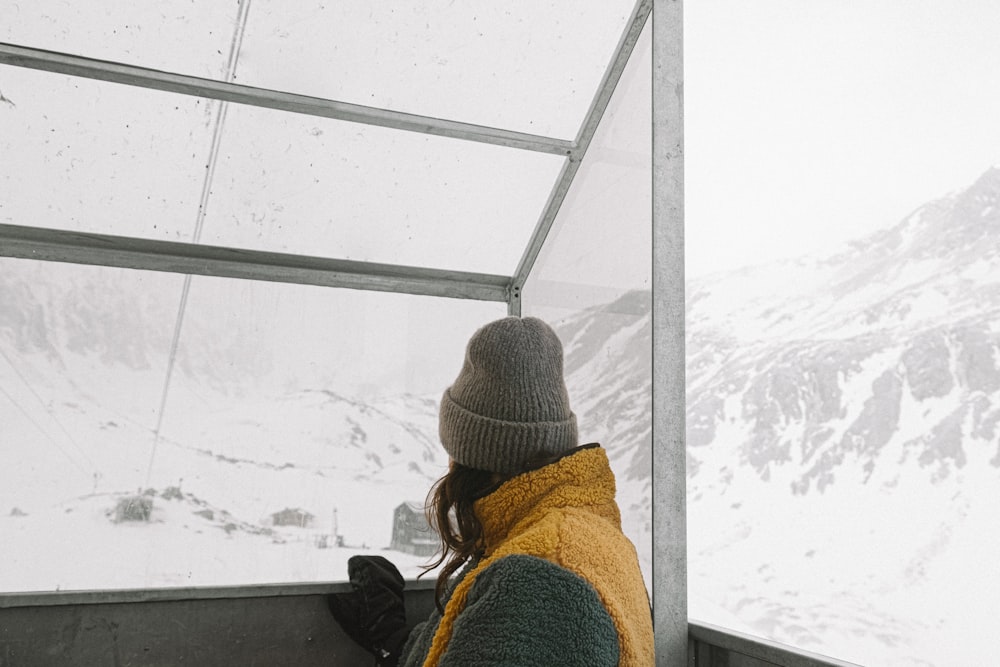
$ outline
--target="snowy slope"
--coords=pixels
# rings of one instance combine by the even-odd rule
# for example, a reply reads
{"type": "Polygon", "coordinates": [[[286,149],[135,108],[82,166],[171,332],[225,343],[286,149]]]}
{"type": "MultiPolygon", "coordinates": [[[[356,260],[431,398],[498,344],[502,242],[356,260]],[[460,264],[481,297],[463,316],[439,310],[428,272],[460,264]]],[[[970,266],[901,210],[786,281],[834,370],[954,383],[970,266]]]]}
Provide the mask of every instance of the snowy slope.
{"type": "Polygon", "coordinates": [[[689,533],[693,617],[703,615],[702,598],[734,611],[758,633],[867,664],[916,665],[986,664],[992,660],[982,620],[1000,614],[1000,572],[984,565],[1000,559],[1000,535],[991,509],[1000,502],[1000,362],[996,351],[1000,342],[1000,169],[992,169],[966,190],[922,206],[894,227],[872,235],[826,257],[810,257],[713,277],[688,285],[688,401],[689,533]]]}
{"type": "MultiPolygon", "coordinates": [[[[423,499],[434,479],[443,474],[445,459],[436,442],[436,400],[404,395],[360,400],[344,394],[340,386],[311,378],[297,384],[279,373],[269,354],[272,341],[237,331],[231,318],[188,317],[161,423],[160,402],[181,282],[176,276],[145,274],[137,281],[116,270],[5,260],[0,263],[0,529],[7,565],[0,574],[0,589],[9,591],[343,579],[350,553],[388,547],[393,509],[401,502],[423,499]],[[141,493],[154,500],[150,523],[113,522],[119,500],[141,493]],[[306,528],[272,526],[273,513],[298,508],[314,517],[306,528]],[[334,530],[348,548],[318,550],[317,545],[334,543],[334,530]]],[[[394,553],[408,574],[415,575],[422,560],[394,553]]]]}

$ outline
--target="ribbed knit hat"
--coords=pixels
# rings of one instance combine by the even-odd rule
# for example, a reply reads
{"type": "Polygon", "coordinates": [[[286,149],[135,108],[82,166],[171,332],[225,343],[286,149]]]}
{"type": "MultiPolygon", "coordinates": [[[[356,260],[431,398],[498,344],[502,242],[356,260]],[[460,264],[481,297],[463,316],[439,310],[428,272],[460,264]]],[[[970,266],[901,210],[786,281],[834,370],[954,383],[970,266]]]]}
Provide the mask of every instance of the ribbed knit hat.
{"type": "Polygon", "coordinates": [[[529,461],[539,456],[557,455],[578,445],[576,415],[571,411],[563,374],[563,349],[559,338],[549,326],[537,318],[507,317],[485,325],[474,334],[468,344],[463,366],[454,384],[444,392],[440,408],[439,433],[443,446],[453,460],[468,467],[505,474],[521,473],[529,461]]]}

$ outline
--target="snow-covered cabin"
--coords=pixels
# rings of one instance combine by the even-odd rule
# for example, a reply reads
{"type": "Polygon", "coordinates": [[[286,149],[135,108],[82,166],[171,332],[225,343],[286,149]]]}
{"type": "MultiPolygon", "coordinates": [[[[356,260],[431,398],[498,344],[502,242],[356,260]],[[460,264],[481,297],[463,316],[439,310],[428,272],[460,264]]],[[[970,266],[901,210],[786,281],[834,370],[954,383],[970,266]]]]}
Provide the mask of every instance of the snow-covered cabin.
{"type": "Polygon", "coordinates": [[[309,527],[312,523],[315,517],[309,512],[299,508],[286,508],[278,512],[271,514],[271,522],[273,526],[291,526],[303,528],[309,527]]]}
{"type": "Polygon", "coordinates": [[[419,556],[431,556],[438,550],[439,542],[437,535],[429,525],[425,514],[423,504],[418,502],[404,502],[396,507],[393,513],[393,525],[390,549],[413,554],[419,556]]]}

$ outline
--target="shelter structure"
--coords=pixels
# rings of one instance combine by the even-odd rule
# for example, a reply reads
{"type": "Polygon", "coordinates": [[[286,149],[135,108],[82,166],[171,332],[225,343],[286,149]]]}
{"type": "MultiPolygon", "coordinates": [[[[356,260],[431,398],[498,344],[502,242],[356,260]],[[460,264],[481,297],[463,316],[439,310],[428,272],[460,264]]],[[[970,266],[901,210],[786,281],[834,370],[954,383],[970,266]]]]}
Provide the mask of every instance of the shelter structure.
{"type": "MultiPolygon", "coordinates": [[[[6,555],[0,578],[0,663],[17,665],[364,664],[369,659],[328,619],[321,596],[343,590],[351,541],[425,556],[433,543],[413,499],[444,469],[435,434],[434,398],[458,370],[464,343],[479,325],[506,314],[539,316],[555,324],[565,343],[567,382],[584,437],[601,440],[614,456],[625,530],[636,544],[651,596],[658,666],[845,667],[852,663],[753,634],[726,610],[720,625],[689,618],[688,478],[699,465],[716,465],[728,484],[730,461],[688,457],[686,392],[684,19],[681,0],[521,0],[499,3],[233,0],[0,2],[0,445],[11,463],[0,468],[0,536],[6,555]],[[334,550],[283,542],[233,527],[240,516],[258,522],[277,507],[336,507],[353,509],[333,517],[334,550]],[[106,500],[136,487],[151,490],[107,521],[106,500]],[[235,519],[224,531],[198,528],[216,513],[235,519]]],[[[791,414],[840,397],[839,375],[799,366],[791,345],[780,382],[761,385],[751,418],[791,414]],[[801,400],[790,380],[832,381],[817,401],[801,400]]],[[[781,122],[758,111],[757,73],[749,66],[733,86],[765,142],[781,122]]],[[[843,449],[818,453],[817,469],[862,450],[864,436],[893,431],[872,420],[839,434],[843,449]]],[[[721,393],[693,406],[699,444],[729,426],[721,393]]],[[[859,602],[856,614],[876,642],[893,643],[902,631],[859,602]]],[[[433,607],[433,581],[407,581],[408,618],[418,619],[433,607]]],[[[989,377],[976,387],[976,406],[941,418],[950,435],[988,408],[989,377]]],[[[742,456],[757,464],[776,427],[759,419],[742,456]]],[[[787,640],[810,644],[809,623],[826,628],[825,607],[813,604],[809,621],[790,623],[787,640]]],[[[915,215],[913,227],[864,246],[882,262],[922,223],[915,215]]],[[[694,367],[721,367],[729,336],[708,340],[694,367]]],[[[939,332],[922,350],[945,349],[935,372],[951,368],[956,336],[939,332]]],[[[274,524],[306,526],[312,515],[291,508],[271,516],[274,524]]],[[[898,400],[907,385],[890,371],[873,382],[898,400]]],[[[836,430],[801,428],[810,447],[836,430]]],[[[728,609],[767,604],[761,596],[736,597],[728,609]]],[[[765,460],[753,472],[780,479],[782,470],[765,460]]],[[[762,614],[762,626],[788,611],[780,603],[762,614]]],[[[992,360],[995,345],[983,343],[971,357],[992,360]]],[[[817,3],[784,3],[781,11],[796,14],[817,3]]],[[[721,133],[711,138],[739,149],[740,138],[721,133]]],[[[933,274],[922,264],[896,274],[933,274]]],[[[892,311],[903,318],[917,299],[892,311]]],[[[726,44],[726,61],[744,60],[726,44]]],[[[925,442],[915,435],[902,456],[925,442]]]]}
{"type": "MultiPolygon", "coordinates": [[[[452,334],[457,343],[480,323],[504,313],[556,316],[582,311],[637,289],[652,295],[652,440],[647,444],[655,510],[651,584],[660,664],[682,665],[688,652],[684,531],[683,197],[681,3],[674,0],[476,6],[476,10],[436,2],[376,11],[371,3],[280,4],[242,0],[234,5],[177,3],[146,16],[132,3],[117,2],[99,17],[77,6],[58,16],[38,3],[22,4],[0,37],[0,84],[18,129],[5,137],[4,218],[0,226],[0,251],[5,267],[66,267],[60,289],[94,283],[85,267],[103,267],[98,279],[123,295],[167,291],[177,295],[173,314],[144,302],[144,315],[159,320],[163,354],[151,361],[133,338],[110,346],[123,366],[157,368],[149,388],[154,418],[144,483],[154,485],[167,454],[204,400],[184,380],[183,366],[202,364],[215,387],[233,382],[227,363],[262,374],[303,362],[302,347],[317,351],[338,346],[346,359],[366,337],[408,329],[381,325],[370,307],[373,331],[357,330],[345,291],[412,295],[411,302],[385,301],[376,309],[418,312],[409,342],[452,334]],[[270,363],[239,347],[260,337],[256,307],[269,301],[279,309],[269,325],[293,355],[270,363]],[[220,340],[210,321],[230,312],[229,344],[198,352],[194,340],[220,340]],[[379,35],[395,35],[384,49],[357,27],[373,21],[379,35]],[[247,283],[292,286],[251,295],[247,283]]],[[[45,645],[46,627],[62,627],[58,609],[89,617],[95,601],[112,604],[139,625],[118,628],[145,647],[136,662],[183,658],[190,636],[165,636],[153,650],[135,610],[156,600],[188,602],[255,598],[246,628],[255,660],[268,660],[253,647],[286,645],[254,627],[261,610],[298,628],[316,625],[281,607],[316,589],[300,583],[262,593],[258,585],[242,590],[13,594],[0,601],[5,620],[0,640],[7,653],[31,651],[19,643],[29,630],[45,645]],[[25,627],[18,614],[40,608],[47,620],[25,627]]],[[[81,637],[58,657],[60,664],[93,664],[101,639],[81,637]]],[[[275,661],[327,665],[329,642],[275,661]]],[[[247,454],[204,448],[219,462],[242,466],[247,454]]],[[[199,622],[205,643],[216,643],[218,628],[199,622]]],[[[82,468],[89,455],[65,452],[67,460],[82,468]]],[[[208,613],[232,620],[231,610],[208,613]]]]}

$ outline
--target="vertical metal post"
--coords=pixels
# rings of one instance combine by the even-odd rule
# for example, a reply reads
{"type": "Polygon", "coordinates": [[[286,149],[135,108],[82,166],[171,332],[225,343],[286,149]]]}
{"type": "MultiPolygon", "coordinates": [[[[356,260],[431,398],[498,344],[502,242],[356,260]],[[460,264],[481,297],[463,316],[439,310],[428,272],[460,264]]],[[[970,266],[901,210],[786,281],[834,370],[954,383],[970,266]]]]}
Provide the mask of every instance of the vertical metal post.
{"type": "Polygon", "coordinates": [[[653,110],[652,230],[653,242],[653,383],[652,392],[653,420],[653,594],[656,661],[657,666],[678,667],[687,664],[688,640],[687,609],[685,390],[684,213],[682,0],[653,0],[653,110]]]}
{"type": "Polygon", "coordinates": [[[508,296],[507,300],[508,312],[508,316],[521,316],[521,305],[522,301],[521,296],[522,288],[514,282],[512,278],[512,283],[508,287],[508,296]]]}

